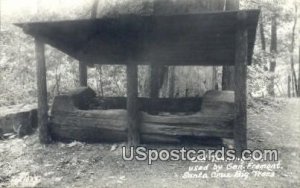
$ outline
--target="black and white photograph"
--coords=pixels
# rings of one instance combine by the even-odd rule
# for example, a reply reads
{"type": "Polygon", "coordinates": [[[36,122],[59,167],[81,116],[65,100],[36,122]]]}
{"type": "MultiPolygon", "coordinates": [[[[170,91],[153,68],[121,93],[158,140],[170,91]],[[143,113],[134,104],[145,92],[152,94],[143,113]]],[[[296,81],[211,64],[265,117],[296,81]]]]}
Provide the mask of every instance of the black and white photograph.
{"type": "Polygon", "coordinates": [[[185,187],[200,188],[265,188],[300,188],[300,0],[0,0],[0,188],[28,188],[36,187],[49,188],[181,188],[185,187]]]}

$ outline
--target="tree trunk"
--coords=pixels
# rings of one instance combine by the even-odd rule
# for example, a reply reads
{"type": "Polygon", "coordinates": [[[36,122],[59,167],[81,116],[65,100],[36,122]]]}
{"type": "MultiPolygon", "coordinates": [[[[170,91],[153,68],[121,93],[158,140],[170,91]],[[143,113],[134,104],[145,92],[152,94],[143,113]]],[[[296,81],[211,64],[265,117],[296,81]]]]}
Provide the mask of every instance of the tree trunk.
{"type": "MultiPolygon", "coordinates": [[[[261,39],[261,48],[263,52],[263,56],[262,57],[264,62],[267,62],[266,53],[266,41],[264,27],[264,23],[262,11],[261,11],[259,23],[260,41],[261,39]]],[[[263,65],[264,71],[268,71],[268,68],[265,64],[263,65]]],[[[262,8],[260,7],[259,7],[260,9],[262,8]]]]}
{"type": "Polygon", "coordinates": [[[291,96],[291,78],[288,74],[288,98],[292,97],[291,96]]]}
{"type": "Polygon", "coordinates": [[[176,67],[173,66],[169,67],[169,71],[168,82],[168,94],[169,98],[174,98],[175,94],[175,68],[176,67]]]}
{"type": "Polygon", "coordinates": [[[268,91],[269,95],[274,97],[275,95],[274,87],[275,85],[275,74],[276,64],[277,46],[277,27],[276,14],[274,13],[273,17],[272,15],[271,32],[271,41],[270,50],[272,57],[271,56],[269,71],[271,75],[270,76],[270,81],[268,87],[268,91]]]}
{"type": "MultiPolygon", "coordinates": [[[[168,73],[168,67],[166,67],[158,65],[150,65],[150,89],[149,94],[150,92],[150,98],[158,98],[159,96],[159,92],[162,87],[163,83],[163,79],[168,73]]],[[[153,10],[153,14],[159,14],[161,13],[154,8],[153,10]]]]}
{"type": "MultiPolygon", "coordinates": [[[[210,11],[223,10],[224,6],[224,0],[184,0],[186,1],[178,0],[160,0],[158,1],[154,1],[153,6],[153,14],[158,15],[171,15],[178,14],[197,13],[210,11]]],[[[182,79],[175,79],[178,77],[182,77],[185,72],[191,72],[191,67],[179,67],[169,66],[168,68],[164,67],[159,69],[152,69],[161,72],[157,78],[151,78],[151,72],[145,76],[150,78],[145,83],[157,82],[161,83],[159,89],[163,88],[163,92],[162,92],[164,96],[174,97],[178,95],[183,97],[184,89],[185,85],[180,84],[186,81],[182,79]],[[164,82],[163,80],[157,81],[158,78],[164,78],[164,82]],[[176,73],[181,72],[181,75],[176,73]],[[162,83],[165,85],[162,88],[162,83]]],[[[194,89],[189,86],[193,84],[187,84],[189,85],[188,91],[194,91],[199,92],[198,95],[202,95],[202,92],[207,90],[207,85],[210,89],[215,87],[215,83],[213,87],[209,87],[211,83],[211,78],[210,80],[211,75],[208,76],[210,77],[205,80],[199,80],[199,87],[192,85],[196,87],[194,89]],[[202,82],[206,82],[205,87],[200,87],[204,84],[201,85],[202,82]]],[[[151,89],[149,87],[149,91],[145,91],[141,93],[150,93],[151,89]]],[[[206,69],[210,72],[207,68],[195,68],[198,69],[206,69]]],[[[195,92],[189,92],[193,95],[196,95],[195,92]]],[[[199,77],[198,74],[192,77],[199,77]]],[[[149,84],[152,85],[157,85],[155,84],[149,84]]],[[[147,89],[146,85],[144,88],[147,89]]]]}
{"type": "Polygon", "coordinates": [[[294,60],[293,55],[292,53],[290,58],[291,64],[292,78],[293,82],[294,86],[293,86],[295,90],[295,96],[298,96],[298,92],[299,88],[298,89],[298,84],[297,80],[296,75],[294,64],[294,60]]]}
{"type": "Polygon", "coordinates": [[[87,65],[83,62],[79,62],[79,82],[80,86],[85,87],[83,86],[87,86],[87,65]]]}
{"type": "MultiPolygon", "coordinates": [[[[292,79],[291,80],[291,95],[292,97],[296,97],[296,93],[297,91],[295,89],[294,79],[292,79]]],[[[293,76],[291,77],[293,78],[293,76]]]]}
{"type": "Polygon", "coordinates": [[[300,97],[300,44],[299,46],[299,54],[298,59],[299,63],[298,68],[298,97],[300,97]]]}
{"type": "Polygon", "coordinates": [[[98,5],[99,0],[94,0],[93,5],[91,11],[91,18],[94,19],[97,17],[97,13],[98,5]]]}
{"type": "Polygon", "coordinates": [[[266,51],[266,42],[264,30],[263,16],[261,12],[259,26],[259,28],[261,43],[261,47],[264,52],[266,51]]]}
{"type": "MultiPolygon", "coordinates": [[[[222,90],[234,90],[234,77],[235,79],[234,72],[234,67],[232,66],[223,66],[222,79],[222,90]]],[[[224,2],[226,2],[225,6],[225,10],[238,10],[239,8],[239,0],[227,0],[224,2]]]]}
{"type": "Polygon", "coordinates": [[[97,66],[96,69],[99,75],[99,79],[100,89],[100,93],[102,97],[104,96],[103,81],[102,75],[103,76],[102,66],[97,66]]]}
{"type": "Polygon", "coordinates": [[[294,65],[294,56],[295,40],[295,31],[297,23],[297,7],[295,4],[295,9],[294,22],[292,30],[292,38],[290,52],[291,71],[292,73],[292,79],[294,83],[295,93],[296,96],[299,97],[299,85],[297,79],[296,73],[294,65]]]}
{"type": "Polygon", "coordinates": [[[160,83],[160,76],[161,68],[163,67],[156,65],[152,65],[150,66],[151,70],[151,74],[150,87],[150,98],[157,99],[159,97],[160,83]]]}
{"type": "MultiPolygon", "coordinates": [[[[88,76],[87,77],[88,72],[86,71],[88,71],[87,67],[86,62],[79,62],[79,80],[80,86],[84,87],[87,86],[87,82],[88,76]]],[[[99,0],[94,0],[93,5],[91,9],[91,19],[95,19],[97,17],[97,13],[98,3],[99,0]]]]}
{"type": "Polygon", "coordinates": [[[1,14],[1,9],[2,7],[1,2],[3,1],[0,0],[0,35],[1,33],[1,19],[2,21],[1,14]]]}

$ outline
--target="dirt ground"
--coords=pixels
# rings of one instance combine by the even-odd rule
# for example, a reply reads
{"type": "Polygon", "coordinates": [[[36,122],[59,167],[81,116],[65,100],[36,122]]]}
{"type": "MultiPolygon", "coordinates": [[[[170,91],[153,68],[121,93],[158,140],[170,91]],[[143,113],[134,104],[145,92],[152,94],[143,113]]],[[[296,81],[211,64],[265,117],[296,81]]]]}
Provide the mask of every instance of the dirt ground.
{"type": "MultiPolygon", "coordinates": [[[[212,177],[206,178],[184,178],[185,172],[189,171],[189,167],[197,166],[199,163],[191,162],[158,161],[149,166],[146,161],[123,161],[121,154],[122,154],[121,144],[87,144],[78,142],[66,143],[54,143],[47,146],[40,145],[36,134],[22,138],[12,138],[4,140],[0,140],[0,187],[300,187],[300,144],[300,99],[282,99],[271,104],[260,105],[250,109],[248,115],[248,141],[250,149],[277,149],[279,152],[279,160],[281,164],[281,168],[267,171],[276,173],[274,177],[258,176],[253,175],[253,170],[245,170],[251,174],[247,179],[239,177],[231,178],[216,178],[212,177]]],[[[182,146],[167,146],[150,146],[161,149],[166,148],[179,148],[182,146]]],[[[201,163],[202,166],[214,164],[212,162],[201,163]]],[[[210,169],[204,173],[210,173],[214,170],[210,169]]],[[[220,163],[226,166],[225,162],[220,163]]]]}

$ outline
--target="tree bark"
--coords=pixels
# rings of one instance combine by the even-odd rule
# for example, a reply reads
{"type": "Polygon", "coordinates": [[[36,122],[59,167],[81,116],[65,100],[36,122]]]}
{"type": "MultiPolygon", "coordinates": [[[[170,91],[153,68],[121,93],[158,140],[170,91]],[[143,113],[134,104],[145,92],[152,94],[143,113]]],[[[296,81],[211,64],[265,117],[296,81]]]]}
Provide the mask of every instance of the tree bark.
{"type": "Polygon", "coordinates": [[[295,69],[294,64],[295,64],[294,61],[294,57],[295,41],[295,31],[297,24],[297,6],[295,3],[295,9],[294,22],[292,30],[292,36],[290,52],[290,58],[291,66],[292,78],[294,85],[295,90],[295,94],[298,98],[299,96],[299,83],[298,83],[295,69]]]}
{"type": "Polygon", "coordinates": [[[268,91],[269,95],[274,97],[275,95],[275,89],[274,91],[275,83],[275,74],[276,64],[277,46],[277,22],[276,17],[277,17],[276,13],[273,13],[271,27],[271,41],[270,50],[272,57],[271,56],[269,71],[271,75],[270,76],[270,81],[268,87],[268,91]]]}
{"type": "Polygon", "coordinates": [[[87,65],[85,63],[81,62],[79,62],[79,80],[80,86],[87,86],[87,65]]]}
{"type": "Polygon", "coordinates": [[[291,78],[288,74],[288,98],[292,97],[291,96],[291,78]]]}
{"type": "MultiPolygon", "coordinates": [[[[153,14],[158,15],[171,15],[178,14],[197,13],[210,11],[223,10],[224,8],[224,0],[191,0],[181,1],[175,0],[177,1],[171,0],[161,0],[159,1],[154,1],[153,6],[153,14]]],[[[176,97],[177,95],[182,96],[185,94],[183,93],[185,85],[179,84],[185,81],[179,81],[176,78],[181,76],[187,72],[191,72],[189,67],[179,67],[169,66],[166,70],[165,67],[161,68],[161,72],[160,77],[164,77],[164,83],[165,83],[164,87],[160,86],[163,90],[163,95],[171,97],[176,97]],[[181,72],[181,74],[174,74],[176,73],[181,72]]],[[[216,84],[212,84],[212,87],[210,87],[211,81],[211,75],[205,78],[207,80],[198,80],[201,82],[209,80],[207,85],[211,88],[214,88],[216,84]]],[[[205,87],[200,87],[198,95],[204,94],[200,91],[205,91],[208,89],[205,87]]],[[[198,88],[191,88],[190,86],[187,90],[192,91],[198,90],[198,88]]],[[[191,92],[189,93],[195,94],[195,92],[191,92]]],[[[197,78],[197,75],[192,75],[197,78]]],[[[146,91],[145,93],[150,93],[150,91],[148,92],[146,91]]],[[[150,84],[150,81],[146,82],[150,84]]],[[[216,78],[212,80],[217,80],[216,78]]],[[[199,69],[201,68],[196,68],[199,69]]]]}
{"type": "MultiPolygon", "coordinates": [[[[145,136],[152,136],[160,139],[150,139],[154,142],[167,142],[172,139],[178,142],[185,137],[193,137],[198,139],[202,137],[208,137],[233,138],[233,125],[232,127],[233,116],[227,115],[223,116],[219,115],[216,119],[216,114],[200,114],[196,116],[183,116],[175,115],[170,117],[164,116],[153,116],[142,112],[142,118],[140,133],[142,142],[149,142],[149,139],[145,139],[145,136]]],[[[80,111],[72,113],[66,113],[54,116],[51,120],[52,124],[51,128],[54,138],[63,139],[97,142],[111,142],[126,141],[126,127],[124,124],[126,117],[126,111],[122,110],[106,110],[101,113],[99,110],[96,114],[91,111],[80,111]]]]}
{"type": "MultiPolygon", "coordinates": [[[[163,79],[168,72],[169,71],[167,67],[162,66],[158,65],[150,65],[150,90],[149,92],[150,98],[158,98],[159,96],[159,92],[162,87],[163,83],[163,79]]],[[[154,15],[159,14],[159,13],[154,7],[153,12],[154,15]]]]}
{"type": "Polygon", "coordinates": [[[94,0],[93,5],[91,11],[91,18],[94,19],[97,17],[98,4],[99,0],[94,0]]]}
{"type": "MultiPolygon", "coordinates": [[[[263,61],[267,62],[266,53],[266,41],[265,34],[264,25],[263,14],[261,10],[259,24],[259,28],[261,43],[261,48],[263,52],[263,57],[262,55],[263,61]]],[[[264,70],[264,71],[268,71],[269,68],[264,64],[263,66],[264,70]]],[[[258,8],[261,9],[261,6],[258,8]]]]}
{"type": "Polygon", "coordinates": [[[150,98],[156,99],[159,98],[160,82],[160,78],[161,66],[156,65],[152,65],[150,66],[151,70],[151,74],[150,89],[150,98]]]}
{"type": "Polygon", "coordinates": [[[261,47],[264,52],[266,51],[266,42],[264,28],[263,18],[262,11],[260,15],[259,28],[261,43],[261,47]]]}
{"type": "Polygon", "coordinates": [[[1,32],[1,25],[2,19],[1,15],[2,7],[2,3],[1,2],[3,1],[0,0],[0,34],[1,32]]]}
{"type": "Polygon", "coordinates": [[[293,86],[295,90],[295,95],[298,96],[298,90],[299,92],[298,84],[297,80],[296,75],[294,64],[294,60],[293,53],[290,58],[291,64],[292,78],[294,86],[293,84],[293,86]]]}
{"type": "MultiPolygon", "coordinates": [[[[87,67],[86,63],[82,62],[79,62],[79,80],[80,86],[84,87],[87,86],[87,78],[88,80],[87,76],[88,72],[87,74],[87,67]]],[[[91,19],[95,19],[97,17],[97,13],[98,3],[99,0],[94,0],[91,10],[91,19]]]]}
{"type": "MultiPolygon", "coordinates": [[[[177,143],[188,137],[198,140],[202,137],[216,137],[233,138],[234,104],[234,93],[230,91],[209,91],[203,97],[203,102],[201,105],[201,111],[190,115],[150,115],[147,113],[141,113],[139,124],[140,124],[139,132],[142,142],[162,142],[177,143]]],[[[126,137],[127,125],[128,111],[121,109],[97,110],[80,110],[94,102],[95,94],[90,88],[79,88],[67,94],[55,97],[52,108],[51,129],[54,139],[65,140],[75,140],[97,142],[105,141],[110,142],[125,141],[126,137]],[[81,98],[86,98],[85,104],[77,105],[81,98]]],[[[131,108],[136,105],[136,100],[131,100],[135,95],[133,90],[129,90],[128,98],[131,102],[131,108]]],[[[130,85],[135,82],[132,76],[129,80],[130,85]]],[[[180,102],[180,99],[164,99],[167,100],[180,102]]],[[[134,67],[127,72],[131,73],[135,72],[134,67]]],[[[131,86],[127,89],[133,89],[131,86]]]]}
{"type": "Polygon", "coordinates": [[[103,81],[103,77],[102,79],[103,75],[102,66],[97,66],[96,69],[99,75],[99,79],[100,89],[100,93],[102,97],[104,96],[103,81]]]}
{"type": "Polygon", "coordinates": [[[247,90],[247,63],[248,41],[248,35],[246,23],[246,18],[247,16],[245,12],[240,12],[242,13],[238,13],[238,17],[239,24],[238,29],[236,35],[236,44],[235,67],[235,75],[239,75],[239,78],[235,78],[235,112],[234,133],[234,141],[236,150],[238,155],[240,155],[242,150],[247,149],[247,90]]]}
{"type": "Polygon", "coordinates": [[[176,67],[172,66],[170,68],[169,66],[168,82],[168,94],[169,98],[174,98],[175,94],[175,68],[176,67]]]}
{"type": "Polygon", "coordinates": [[[296,97],[297,95],[296,96],[297,92],[295,89],[295,83],[294,85],[295,79],[294,81],[293,77],[292,75],[291,82],[291,95],[292,97],[296,97]]]}
{"type": "Polygon", "coordinates": [[[299,63],[298,68],[298,97],[300,97],[300,44],[299,46],[299,54],[298,59],[299,63]]]}
{"type": "MultiPolygon", "coordinates": [[[[234,74],[234,67],[232,66],[223,66],[222,77],[222,90],[234,90],[235,77],[234,74]]],[[[239,8],[239,0],[226,0],[225,9],[226,10],[238,10],[239,8]]]]}

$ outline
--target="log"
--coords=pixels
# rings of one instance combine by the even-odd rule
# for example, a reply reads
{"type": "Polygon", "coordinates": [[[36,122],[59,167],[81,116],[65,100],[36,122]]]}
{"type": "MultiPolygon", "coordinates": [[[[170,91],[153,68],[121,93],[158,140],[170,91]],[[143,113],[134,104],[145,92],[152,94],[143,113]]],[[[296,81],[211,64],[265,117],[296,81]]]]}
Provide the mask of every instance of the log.
{"type": "MultiPolygon", "coordinates": [[[[231,116],[221,116],[215,117],[213,113],[213,115],[209,115],[200,113],[193,115],[180,115],[162,116],[150,115],[146,113],[142,113],[142,124],[141,131],[149,133],[153,133],[161,131],[162,134],[171,135],[176,134],[181,135],[185,135],[185,133],[180,133],[180,130],[185,131],[196,131],[190,134],[202,134],[197,132],[203,130],[207,131],[222,130],[229,130],[232,128],[230,124],[232,123],[233,117],[231,116]],[[168,129],[172,129],[168,131],[162,131],[168,129]],[[174,133],[170,132],[174,130],[174,133]]],[[[58,113],[54,116],[51,119],[53,123],[70,124],[74,127],[89,127],[105,129],[120,131],[126,131],[126,110],[105,110],[85,111],[77,110],[73,112],[64,112],[58,113]]]]}
{"type": "Polygon", "coordinates": [[[9,133],[15,133],[20,137],[31,134],[37,127],[37,106],[36,104],[28,105],[23,104],[19,105],[15,105],[11,106],[3,107],[0,108],[0,132],[2,132],[2,134],[9,133]]]}
{"type": "MultiPolygon", "coordinates": [[[[127,114],[126,110],[99,110],[85,111],[77,110],[73,112],[64,112],[58,113],[51,118],[51,134],[56,138],[67,138],[75,140],[98,142],[109,142],[126,141],[127,124],[126,122],[127,114]]],[[[142,112],[140,132],[142,136],[142,141],[147,143],[150,141],[144,137],[146,135],[160,136],[159,142],[169,142],[173,139],[176,144],[180,138],[188,136],[201,137],[214,137],[231,138],[233,135],[233,129],[232,125],[233,121],[233,116],[218,116],[217,118],[213,115],[201,114],[189,115],[179,116],[181,115],[161,116],[150,115],[142,112]]]]}
{"type": "Polygon", "coordinates": [[[82,110],[88,110],[90,105],[94,98],[95,98],[96,94],[91,88],[87,87],[80,87],[75,89],[71,91],[70,91],[69,95],[71,96],[73,101],[74,101],[74,105],[78,108],[82,110]]]}
{"type": "Polygon", "coordinates": [[[214,114],[217,116],[220,114],[226,115],[226,114],[230,115],[234,115],[234,91],[209,91],[204,94],[203,99],[202,108],[201,112],[202,112],[205,114],[214,114]]]}
{"type": "MultiPolygon", "coordinates": [[[[140,97],[139,99],[138,97],[138,108],[140,111],[144,111],[149,113],[154,112],[171,112],[169,113],[184,112],[189,113],[196,112],[201,110],[202,99],[201,97],[197,97],[175,98],[159,98],[153,99],[140,97]]],[[[90,109],[97,109],[101,110],[102,108],[103,110],[110,109],[126,109],[126,98],[124,97],[100,97],[93,100],[90,105],[90,109]]]]}
{"type": "MultiPolygon", "coordinates": [[[[96,93],[92,89],[88,87],[81,87],[74,89],[67,93],[62,95],[56,96],[52,108],[54,113],[56,109],[61,111],[64,109],[67,111],[77,108],[83,110],[89,110],[87,109],[96,110],[119,109],[126,109],[127,101],[126,103],[127,97],[95,97],[96,93]]],[[[138,110],[150,113],[154,111],[157,112],[166,112],[175,113],[180,112],[191,113],[201,111],[202,97],[171,98],[156,98],[158,99],[143,98],[141,97],[137,99],[138,110]]]]}
{"type": "Polygon", "coordinates": [[[87,110],[91,107],[90,106],[95,100],[96,93],[90,88],[88,87],[79,87],[77,88],[72,90],[67,93],[62,95],[56,96],[51,109],[52,113],[52,114],[58,111],[71,111],[75,109],[86,110],[87,110]]]}
{"type": "MultiPolygon", "coordinates": [[[[126,142],[127,140],[127,133],[124,131],[120,131],[101,129],[89,127],[83,128],[82,126],[81,128],[75,127],[70,128],[68,125],[64,125],[60,123],[61,124],[52,124],[52,128],[51,130],[53,139],[56,140],[61,141],[68,142],[76,140],[84,142],[96,143],[101,142],[111,143],[120,142],[126,142]]],[[[174,136],[150,134],[141,134],[141,142],[144,143],[180,143],[180,139],[174,136]]]]}
{"type": "MultiPolygon", "coordinates": [[[[233,124],[234,116],[232,113],[233,109],[233,92],[213,91],[203,96],[203,111],[188,115],[151,115],[145,112],[141,112],[140,117],[140,127],[139,129],[142,143],[152,143],[156,142],[165,143],[179,143],[188,138],[217,137],[222,138],[233,138],[233,124]],[[227,105],[224,109],[217,112],[206,108],[212,108],[221,107],[227,105]]],[[[124,109],[98,110],[81,110],[74,106],[73,98],[69,95],[56,97],[53,104],[51,121],[51,133],[54,139],[61,140],[78,140],[88,142],[115,142],[127,140],[126,133],[128,129],[127,124],[127,111],[124,109]]]]}

